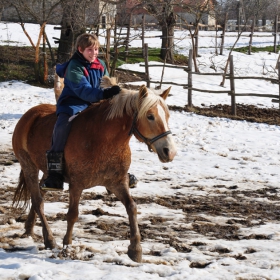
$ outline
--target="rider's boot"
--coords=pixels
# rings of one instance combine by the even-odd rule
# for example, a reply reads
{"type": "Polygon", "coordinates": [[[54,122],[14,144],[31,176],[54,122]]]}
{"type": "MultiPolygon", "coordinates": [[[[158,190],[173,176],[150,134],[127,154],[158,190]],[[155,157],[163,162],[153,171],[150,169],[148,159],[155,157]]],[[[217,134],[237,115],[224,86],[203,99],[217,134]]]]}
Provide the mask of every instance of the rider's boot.
{"type": "Polygon", "coordinates": [[[63,184],[64,180],[63,173],[63,152],[51,152],[47,151],[46,155],[47,161],[48,176],[45,180],[41,188],[42,190],[47,191],[59,191],[63,190],[63,184]]]}

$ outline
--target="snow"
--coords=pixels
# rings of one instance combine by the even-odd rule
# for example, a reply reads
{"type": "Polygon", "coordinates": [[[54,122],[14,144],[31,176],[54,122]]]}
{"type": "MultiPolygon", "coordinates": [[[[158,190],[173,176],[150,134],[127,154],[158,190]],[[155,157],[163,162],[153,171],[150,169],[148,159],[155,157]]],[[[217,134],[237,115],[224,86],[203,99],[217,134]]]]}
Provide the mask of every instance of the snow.
{"type": "MultiPolygon", "coordinates": [[[[92,239],[86,235],[81,223],[100,219],[110,224],[119,220],[128,221],[124,206],[119,201],[109,206],[101,200],[88,200],[81,203],[79,221],[75,224],[73,243],[67,250],[74,251],[80,259],[59,258],[67,223],[63,221],[52,222],[51,226],[60,249],[49,250],[43,248],[43,244],[30,238],[14,239],[15,245],[23,249],[10,252],[5,250],[9,245],[1,237],[0,248],[0,271],[1,279],[27,279],[31,280],[52,279],[172,279],[275,279],[280,279],[280,220],[261,224],[258,220],[252,221],[250,229],[241,223],[238,233],[241,237],[253,234],[265,234],[268,238],[259,240],[253,238],[234,240],[215,238],[193,231],[191,223],[186,220],[186,214],[180,209],[171,209],[153,202],[138,205],[138,220],[140,225],[151,222],[146,217],[154,216],[166,219],[166,233],[177,237],[188,246],[195,242],[202,242],[200,246],[192,246],[191,252],[180,252],[170,245],[153,239],[146,239],[141,242],[143,249],[143,262],[138,264],[130,260],[126,254],[129,241],[119,239],[117,231],[114,240],[92,239]],[[109,215],[100,217],[83,215],[83,211],[92,210],[99,207],[108,212],[120,215],[111,220],[109,215]],[[179,224],[186,230],[181,233],[172,231],[173,224],[179,224]],[[193,262],[208,264],[203,268],[191,267],[193,262]],[[152,251],[159,251],[159,257],[148,253],[152,251]],[[246,259],[239,259],[232,256],[246,255],[246,259]],[[219,254],[219,250],[227,250],[231,253],[219,254]],[[245,253],[252,248],[254,253],[245,253]],[[92,255],[85,260],[90,251],[92,255]]],[[[260,197],[247,201],[268,203],[279,206],[280,126],[200,116],[192,113],[172,111],[169,124],[179,152],[173,162],[166,164],[160,163],[156,155],[148,152],[147,147],[133,137],[130,143],[132,151],[132,161],[130,172],[134,173],[140,181],[136,189],[131,189],[131,194],[136,197],[167,198],[174,196],[217,199],[220,193],[228,195],[226,199],[233,202],[237,199],[248,199],[241,194],[237,197],[231,196],[229,189],[236,185],[240,191],[254,191],[265,188],[277,190],[275,201],[260,197]]],[[[0,151],[12,149],[11,140],[14,127],[19,119],[29,108],[42,103],[55,103],[53,89],[47,89],[31,86],[21,81],[0,82],[0,151]]],[[[274,69],[279,54],[258,53],[250,56],[233,52],[237,75],[271,77],[278,78],[274,69]]],[[[221,56],[214,56],[214,43],[213,32],[201,32],[200,47],[199,67],[202,72],[214,72],[210,67],[213,62],[220,72],[227,58],[228,50],[221,56]]],[[[19,24],[0,22],[0,44],[21,45],[30,45],[19,24]]],[[[278,85],[262,80],[237,80],[236,85],[236,92],[250,92],[278,94],[278,85]]],[[[215,94],[194,92],[193,97],[194,105],[230,104],[230,97],[225,94],[215,94]]],[[[16,164],[0,168],[1,186],[9,186],[16,187],[20,166],[16,164]]],[[[194,76],[194,87],[212,90],[220,90],[221,76],[194,76]]],[[[167,100],[168,105],[186,106],[187,101],[187,91],[178,86],[172,86],[171,93],[167,100]]],[[[0,237],[24,233],[24,223],[12,220],[7,224],[0,224],[0,237]]],[[[276,107],[269,98],[247,97],[237,97],[237,103],[251,104],[261,107],[276,107]]],[[[183,70],[167,68],[163,80],[183,83],[187,83],[187,75],[183,70]]],[[[45,203],[46,216],[67,212],[67,202],[45,203]]],[[[179,52],[187,54],[191,43],[184,31],[176,31],[175,38],[183,38],[178,47],[179,52]]],[[[198,221],[200,223],[224,225],[229,216],[217,215],[210,216],[201,214],[200,216],[206,218],[208,222],[198,221]]],[[[260,33],[268,37],[258,37],[252,43],[257,46],[272,45],[273,39],[270,33],[260,33]]],[[[37,25],[26,24],[25,27],[35,42],[39,31],[37,25]]],[[[59,37],[59,32],[49,25],[46,31],[53,46],[52,37],[59,37]]],[[[152,80],[160,80],[161,70],[157,68],[149,68],[152,80]]],[[[146,40],[150,47],[159,47],[160,39],[150,38],[146,40]]],[[[144,68],[138,64],[122,66],[126,68],[144,72],[144,68]]],[[[229,46],[234,43],[234,33],[229,33],[224,45],[229,46]]],[[[240,40],[238,46],[248,45],[249,38],[246,33],[240,40]]],[[[104,194],[106,190],[100,186],[86,191],[104,194]]],[[[140,46],[141,40],[131,42],[131,46],[140,46]]],[[[149,35],[160,35],[159,31],[149,31],[149,35]]],[[[36,234],[41,235],[40,226],[35,226],[36,234]]],[[[224,89],[229,89],[229,84],[227,80],[224,89]]],[[[11,205],[10,200],[4,205],[11,205]]]]}

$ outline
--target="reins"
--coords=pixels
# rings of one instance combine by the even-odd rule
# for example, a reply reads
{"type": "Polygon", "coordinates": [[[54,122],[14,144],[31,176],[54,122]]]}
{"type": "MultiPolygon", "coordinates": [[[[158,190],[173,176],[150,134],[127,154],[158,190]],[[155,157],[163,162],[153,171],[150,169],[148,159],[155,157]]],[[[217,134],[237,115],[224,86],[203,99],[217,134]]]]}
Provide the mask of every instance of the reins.
{"type": "Polygon", "coordinates": [[[129,130],[129,135],[135,134],[136,133],[144,142],[148,147],[148,150],[151,152],[153,152],[151,145],[158,140],[168,135],[169,134],[171,134],[171,132],[170,130],[163,133],[151,139],[149,139],[142,135],[139,130],[138,130],[136,126],[137,112],[135,112],[133,119],[132,125],[130,131],[129,130]]]}

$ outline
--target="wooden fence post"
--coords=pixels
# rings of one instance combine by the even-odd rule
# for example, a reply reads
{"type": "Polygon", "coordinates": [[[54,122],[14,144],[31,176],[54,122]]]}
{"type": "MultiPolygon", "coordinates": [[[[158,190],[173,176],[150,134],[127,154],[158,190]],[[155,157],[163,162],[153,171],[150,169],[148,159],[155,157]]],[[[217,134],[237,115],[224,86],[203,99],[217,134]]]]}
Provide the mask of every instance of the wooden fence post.
{"type": "Polygon", "coordinates": [[[124,57],[124,61],[127,62],[127,58],[128,54],[129,45],[130,31],[132,19],[132,14],[130,14],[129,18],[129,22],[127,28],[127,34],[125,42],[125,50],[124,57]]]}
{"type": "Polygon", "coordinates": [[[275,69],[278,69],[280,60],[280,55],[279,53],[278,58],[276,64],[275,69]]]}
{"type": "Polygon", "coordinates": [[[218,29],[217,20],[215,20],[215,32],[216,30],[215,37],[215,53],[216,57],[218,54],[218,45],[217,41],[218,37],[218,29]]]}
{"type": "Polygon", "coordinates": [[[193,51],[191,48],[189,51],[188,68],[188,107],[192,107],[192,65],[193,55],[193,51]]]}
{"type": "Polygon", "coordinates": [[[277,38],[278,24],[278,16],[276,16],[275,19],[274,30],[275,28],[274,32],[275,30],[274,37],[274,53],[277,53],[277,38]]]}
{"type": "Polygon", "coordinates": [[[251,55],[252,43],[254,30],[255,26],[255,22],[256,18],[254,16],[251,28],[251,31],[249,43],[248,54],[251,55]]]}
{"type": "Polygon", "coordinates": [[[144,47],[145,41],[145,37],[144,39],[145,33],[145,14],[143,14],[142,17],[142,48],[143,52],[142,50],[143,58],[145,55],[144,47]]]}
{"type": "Polygon", "coordinates": [[[225,19],[222,32],[221,37],[221,42],[220,51],[220,55],[223,55],[224,42],[226,29],[227,25],[228,12],[227,14],[226,12],[225,19]]]}
{"type": "Polygon", "coordinates": [[[241,10],[241,5],[240,1],[237,1],[237,21],[238,29],[238,33],[239,35],[241,30],[240,26],[241,22],[240,23],[241,19],[241,13],[240,8],[241,10]]]}
{"type": "Polygon", "coordinates": [[[199,34],[199,26],[197,29],[197,34],[195,34],[195,56],[198,57],[198,48],[199,34]]]}
{"type": "Polygon", "coordinates": [[[148,45],[146,42],[144,45],[144,51],[145,49],[144,53],[145,67],[145,73],[147,81],[147,87],[150,88],[150,78],[149,74],[148,59],[148,45]]]}
{"type": "Polygon", "coordinates": [[[106,52],[105,57],[107,69],[110,74],[110,42],[111,32],[111,28],[107,28],[106,31],[106,52]]]}
{"type": "Polygon", "coordinates": [[[116,54],[117,50],[117,14],[115,17],[114,35],[114,51],[116,54]]]}
{"type": "Polygon", "coordinates": [[[230,80],[231,96],[231,109],[232,115],[236,115],[236,107],[235,92],[235,88],[234,73],[233,56],[234,55],[230,55],[230,80]]]}
{"type": "Polygon", "coordinates": [[[278,62],[278,78],[279,92],[279,101],[278,99],[279,103],[279,111],[280,109],[280,62],[278,62]]]}

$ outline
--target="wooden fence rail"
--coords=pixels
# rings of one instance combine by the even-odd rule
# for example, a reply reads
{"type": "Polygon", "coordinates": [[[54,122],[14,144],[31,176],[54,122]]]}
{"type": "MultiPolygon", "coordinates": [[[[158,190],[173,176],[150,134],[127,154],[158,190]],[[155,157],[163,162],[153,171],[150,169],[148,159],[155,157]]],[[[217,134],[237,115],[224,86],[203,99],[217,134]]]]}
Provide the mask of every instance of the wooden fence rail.
{"type": "MultiPolygon", "coordinates": [[[[187,105],[190,107],[193,107],[192,100],[193,91],[204,92],[208,93],[221,94],[228,94],[231,98],[231,102],[232,114],[235,115],[237,114],[236,109],[236,97],[241,96],[249,96],[269,98],[274,98],[270,101],[273,103],[279,103],[279,111],[280,109],[280,62],[278,62],[278,79],[271,78],[250,76],[236,77],[234,73],[233,55],[230,56],[230,69],[229,74],[221,73],[200,73],[192,71],[193,67],[192,66],[193,60],[189,59],[188,66],[181,66],[167,65],[157,64],[149,65],[148,60],[148,44],[144,44],[144,59],[145,63],[140,65],[141,67],[145,67],[145,72],[147,87],[150,87],[150,83],[159,84],[169,84],[178,86],[182,86],[183,88],[188,90],[188,101],[187,105]],[[241,79],[255,79],[269,81],[279,85],[279,94],[248,93],[237,93],[235,90],[235,81],[241,79]],[[177,83],[170,81],[159,81],[151,80],[148,69],[152,67],[163,67],[177,69],[181,69],[187,73],[187,83],[177,83]],[[230,90],[209,90],[193,87],[193,75],[217,76],[217,75],[221,76],[225,75],[225,79],[230,79],[230,90]]],[[[189,58],[193,57],[193,50],[189,50],[189,58]]],[[[143,73],[131,70],[124,70],[134,73],[143,73]]],[[[122,68],[118,70],[123,70],[122,68]]]]}
{"type": "Polygon", "coordinates": [[[193,91],[212,93],[219,94],[227,94],[231,96],[231,102],[232,114],[236,116],[236,96],[249,96],[260,97],[275,98],[271,100],[274,103],[279,103],[279,111],[280,109],[280,61],[278,67],[278,79],[269,78],[261,77],[248,76],[240,77],[235,77],[234,70],[233,55],[230,55],[229,59],[230,61],[230,74],[218,73],[198,73],[192,71],[192,64],[193,50],[189,50],[189,58],[188,67],[177,66],[169,65],[148,65],[148,46],[149,45],[145,44],[145,65],[141,64],[139,65],[145,67],[145,70],[147,86],[149,88],[151,83],[160,84],[170,84],[179,86],[183,86],[183,88],[188,90],[188,107],[193,107],[192,100],[193,91]],[[279,94],[248,93],[236,93],[235,88],[235,79],[255,79],[268,81],[273,82],[279,85],[279,94]],[[187,80],[187,84],[181,84],[172,82],[154,81],[151,80],[149,74],[149,67],[164,67],[182,69],[187,72],[188,77],[187,80]],[[230,90],[208,90],[196,88],[193,87],[193,75],[225,75],[226,78],[226,79],[230,79],[230,90]]]}

